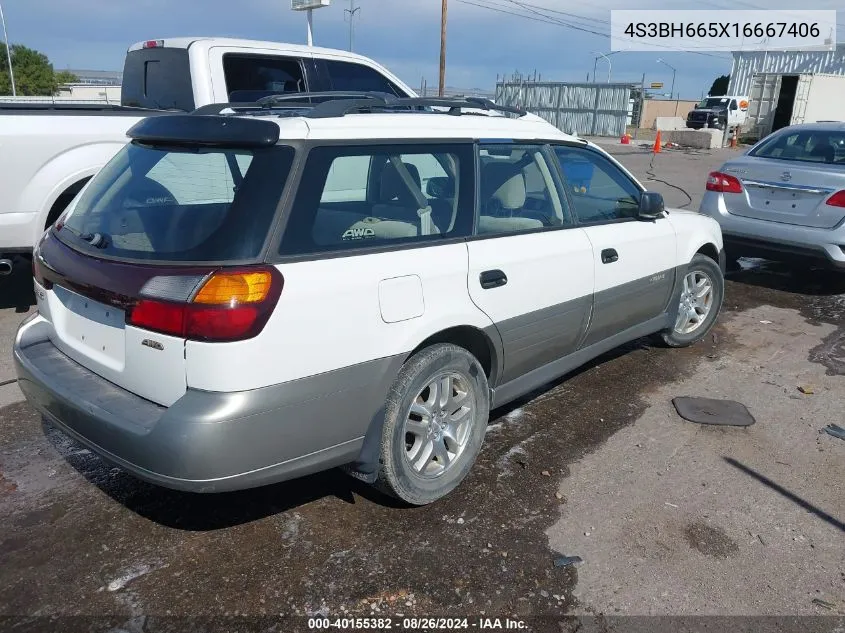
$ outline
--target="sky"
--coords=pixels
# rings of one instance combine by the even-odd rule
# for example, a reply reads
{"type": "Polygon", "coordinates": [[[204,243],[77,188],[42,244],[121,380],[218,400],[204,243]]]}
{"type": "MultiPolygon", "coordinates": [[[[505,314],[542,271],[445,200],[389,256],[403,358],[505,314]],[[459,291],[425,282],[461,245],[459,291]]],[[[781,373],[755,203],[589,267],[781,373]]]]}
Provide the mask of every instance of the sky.
{"type": "MultiPolygon", "coordinates": [[[[592,74],[598,53],[610,53],[609,23],[611,9],[756,9],[796,9],[797,0],[658,0],[449,0],[447,39],[447,85],[456,88],[493,90],[497,76],[517,72],[555,81],[585,81],[592,74]]],[[[306,15],[291,11],[289,0],[2,0],[10,42],[24,44],[45,53],[57,69],[121,70],[127,46],[137,41],[179,36],[219,36],[306,43],[306,15]]],[[[416,89],[425,77],[429,87],[437,88],[440,40],[440,0],[355,0],[355,51],[376,59],[416,89]]],[[[661,59],[676,69],[675,97],[699,99],[718,75],[730,73],[730,53],[623,52],[610,56],[612,81],[637,82],[663,82],[668,93],[674,73],[661,59]]],[[[349,49],[349,0],[332,0],[331,6],[314,11],[314,45],[349,49]]],[[[842,6],[842,0],[804,0],[803,9],[832,9],[842,6]]],[[[608,80],[608,65],[604,59],[597,60],[597,81],[608,80]]],[[[838,13],[839,35],[845,39],[845,10],[838,13]]]]}

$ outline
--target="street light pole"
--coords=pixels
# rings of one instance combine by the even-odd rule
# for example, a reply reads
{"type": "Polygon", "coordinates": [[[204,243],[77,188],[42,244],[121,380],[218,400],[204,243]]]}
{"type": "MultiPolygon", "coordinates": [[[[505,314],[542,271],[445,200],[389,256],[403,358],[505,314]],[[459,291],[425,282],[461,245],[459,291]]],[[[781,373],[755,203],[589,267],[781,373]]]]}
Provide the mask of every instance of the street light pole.
{"type": "Polygon", "coordinates": [[[313,9],[309,8],[306,13],[307,13],[307,46],[313,46],[313,9]]]}
{"type": "Polygon", "coordinates": [[[360,11],[360,7],[355,7],[355,0],[350,0],[350,8],[343,11],[349,14],[350,25],[349,34],[349,51],[353,53],[354,41],[354,18],[356,13],[360,11]]]}
{"type": "Polygon", "coordinates": [[[594,59],[594,70],[593,75],[595,84],[596,66],[597,62],[599,58],[603,58],[608,64],[608,77],[607,82],[610,83],[612,75],[612,64],[609,58],[609,55],[602,53],[598,51],[593,51],[593,55],[594,54],[599,56],[594,59]]]}
{"type": "Polygon", "coordinates": [[[677,69],[662,59],[658,59],[657,61],[669,67],[673,71],[673,75],[671,87],[670,92],[670,101],[674,96],[674,88],[676,73],[677,69]]]}
{"type": "Polygon", "coordinates": [[[6,53],[10,78],[12,96],[16,96],[16,88],[12,62],[12,53],[8,38],[5,19],[2,8],[2,3],[0,3],[0,22],[2,22],[5,46],[6,46],[6,53]]]}
{"type": "Polygon", "coordinates": [[[443,98],[445,91],[445,80],[446,58],[446,30],[447,20],[448,0],[442,0],[441,17],[441,30],[440,53],[439,84],[439,96],[443,98]]]}

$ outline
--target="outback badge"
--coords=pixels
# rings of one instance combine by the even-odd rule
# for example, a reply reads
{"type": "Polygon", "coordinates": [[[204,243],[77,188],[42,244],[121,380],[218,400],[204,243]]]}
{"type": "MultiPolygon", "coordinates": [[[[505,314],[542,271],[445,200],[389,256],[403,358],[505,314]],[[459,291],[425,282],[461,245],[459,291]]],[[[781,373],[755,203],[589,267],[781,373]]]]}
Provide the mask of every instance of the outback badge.
{"type": "Polygon", "coordinates": [[[144,346],[161,351],[164,351],[164,346],[160,342],[149,339],[145,339],[140,343],[144,346]]]}

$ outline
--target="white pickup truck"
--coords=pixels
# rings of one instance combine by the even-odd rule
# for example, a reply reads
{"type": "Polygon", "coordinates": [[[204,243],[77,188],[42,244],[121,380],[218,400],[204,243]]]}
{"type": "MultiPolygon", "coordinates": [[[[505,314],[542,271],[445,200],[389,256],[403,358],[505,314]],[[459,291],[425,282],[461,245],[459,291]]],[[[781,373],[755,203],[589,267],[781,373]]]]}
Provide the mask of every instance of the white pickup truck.
{"type": "Polygon", "coordinates": [[[374,91],[413,97],[417,94],[384,67],[366,57],[339,50],[258,41],[217,38],[181,38],[144,41],[131,46],[126,55],[122,84],[121,105],[0,104],[0,275],[11,272],[12,264],[8,257],[15,253],[30,254],[38,238],[82,189],[86,182],[127,142],[126,131],[141,118],[195,109],[212,103],[253,102],[265,96],[295,92],[338,91],[374,91]]]}
{"type": "Polygon", "coordinates": [[[740,128],[746,123],[749,107],[749,96],[722,96],[708,97],[704,99],[692,110],[687,114],[686,127],[694,129],[711,128],[722,130],[740,128]]]}

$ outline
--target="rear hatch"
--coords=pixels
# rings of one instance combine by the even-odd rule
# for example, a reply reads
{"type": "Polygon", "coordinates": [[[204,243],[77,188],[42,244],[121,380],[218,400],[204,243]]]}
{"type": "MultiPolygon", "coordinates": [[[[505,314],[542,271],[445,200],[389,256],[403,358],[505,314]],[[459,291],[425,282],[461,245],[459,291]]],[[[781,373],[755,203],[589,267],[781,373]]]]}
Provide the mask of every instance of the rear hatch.
{"type": "Polygon", "coordinates": [[[55,346],[76,362],[122,388],[167,407],[186,392],[185,344],[187,340],[234,341],[257,335],[267,319],[280,290],[279,272],[260,263],[276,216],[276,210],[294,157],[292,148],[275,144],[269,136],[258,147],[254,139],[228,139],[229,146],[215,146],[214,141],[233,136],[231,128],[222,136],[202,132],[190,120],[178,133],[184,138],[177,147],[166,128],[172,123],[139,123],[142,131],[160,131],[161,143],[151,134],[126,146],[95,177],[76,202],[44,237],[35,252],[34,267],[39,312],[52,324],[51,339],[55,346]],[[199,143],[184,142],[196,132],[199,143]]]}
{"type": "Polygon", "coordinates": [[[835,227],[845,219],[845,208],[840,201],[845,194],[836,195],[845,189],[845,132],[841,143],[836,139],[830,142],[811,133],[800,133],[808,136],[803,138],[794,133],[762,144],[746,156],[727,162],[722,171],[739,179],[744,190],[740,193],[724,193],[727,210],[734,215],[795,225],[827,229],[835,227]]]}

